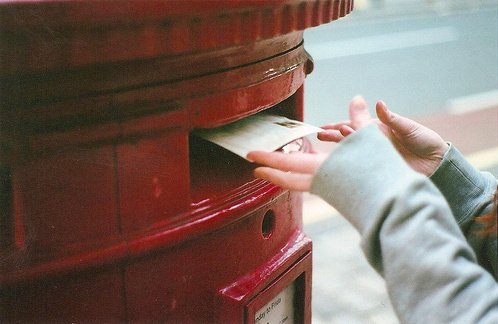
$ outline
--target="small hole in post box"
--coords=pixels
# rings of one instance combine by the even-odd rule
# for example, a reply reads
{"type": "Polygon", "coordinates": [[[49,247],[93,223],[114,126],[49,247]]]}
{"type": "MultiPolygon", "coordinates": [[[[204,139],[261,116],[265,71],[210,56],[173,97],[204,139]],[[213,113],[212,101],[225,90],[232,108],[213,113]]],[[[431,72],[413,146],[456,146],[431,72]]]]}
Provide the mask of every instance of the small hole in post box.
{"type": "Polygon", "coordinates": [[[270,238],[274,230],[275,224],[275,216],[274,211],[271,210],[267,211],[263,218],[262,225],[262,234],[263,238],[267,239],[270,238]]]}

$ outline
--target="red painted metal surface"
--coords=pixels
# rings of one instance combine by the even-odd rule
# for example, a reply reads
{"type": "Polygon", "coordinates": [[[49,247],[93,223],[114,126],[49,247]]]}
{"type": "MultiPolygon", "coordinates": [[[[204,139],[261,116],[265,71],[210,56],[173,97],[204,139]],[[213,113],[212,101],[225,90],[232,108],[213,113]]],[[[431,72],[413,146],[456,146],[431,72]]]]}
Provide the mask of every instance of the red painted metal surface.
{"type": "Polygon", "coordinates": [[[303,81],[313,66],[301,43],[303,29],[339,18],[352,10],[352,0],[282,1],[61,1],[0,1],[0,218],[0,321],[160,321],[178,323],[251,322],[250,313],[289,284],[296,281],[296,311],[303,322],[310,322],[311,242],[302,232],[301,196],[253,178],[251,164],[191,135],[192,129],[218,126],[268,109],[292,118],[302,119],[303,81]]]}

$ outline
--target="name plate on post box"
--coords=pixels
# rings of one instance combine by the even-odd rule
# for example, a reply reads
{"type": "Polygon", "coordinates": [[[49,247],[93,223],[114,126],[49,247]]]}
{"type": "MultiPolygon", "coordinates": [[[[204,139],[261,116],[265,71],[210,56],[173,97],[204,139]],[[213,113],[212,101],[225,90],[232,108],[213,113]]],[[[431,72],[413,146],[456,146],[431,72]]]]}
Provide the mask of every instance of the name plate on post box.
{"type": "Polygon", "coordinates": [[[256,324],[294,324],[294,315],[295,311],[294,307],[295,303],[294,301],[295,293],[295,284],[293,283],[288,286],[275,297],[257,311],[255,315],[254,322],[256,324]]]}

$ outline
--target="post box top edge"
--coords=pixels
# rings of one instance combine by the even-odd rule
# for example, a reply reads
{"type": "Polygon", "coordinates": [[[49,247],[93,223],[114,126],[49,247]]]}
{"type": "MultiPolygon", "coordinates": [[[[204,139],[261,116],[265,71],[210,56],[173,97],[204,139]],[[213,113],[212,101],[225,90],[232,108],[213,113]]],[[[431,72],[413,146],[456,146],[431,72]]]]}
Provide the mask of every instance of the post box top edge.
{"type": "Polygon", "coordinates": [[[34,0],[26,1],[0,0],[0,46],[3,50],[0,54],[0,75],[12,75],[42,71],[57,70],[102,64],[204,53],[244,45],[288,34],[335,20],[348,14],[353,8],[353,0],[274,0],[208,1],[204,0],[184,1],[145,0],[141,1],[122,0],[108,1],[82,0],[34,0]]]}
{"type": "MultiPolygon", "coordinates": [[[[335,20],[349,13],[353,8],[353,0],[238,0],[234,1],[226,0],[145,0],[141,1],[125,0],[102,1],[96,0],[0,0],[0,24],[2,28],[12,29],[23,26],[42,27],[49,25],[69,27],[84,27],[90,25],[111,25],[135,22],[140,23],[158,21],[162,22],[174,19],[186,19],[194,22],[201,16],[212,16],[224,19],[230,19],[242,13],[247,14],[252,12],[256,15],[260,14],[281,15],[283,19],[288,20],[287,24],[294,24],[295,30],[300,30],[335,20]]],[[[273,20],[265,20],[265,24],[274,24],[273,20]]]]}

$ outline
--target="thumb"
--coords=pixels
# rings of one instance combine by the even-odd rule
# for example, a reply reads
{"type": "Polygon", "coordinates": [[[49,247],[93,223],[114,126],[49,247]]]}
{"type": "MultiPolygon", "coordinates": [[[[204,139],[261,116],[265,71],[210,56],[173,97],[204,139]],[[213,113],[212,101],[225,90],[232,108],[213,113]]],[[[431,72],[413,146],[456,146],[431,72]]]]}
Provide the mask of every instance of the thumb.
{"type": "Polygon", "coordinates": [[[364,98],[360,96],[355,96],[352,100],[349,106],[349,111],[351,122],[351,127],[355,130],[365,126],[371,122],[371,117],[368,108],[367,104],[364,98]]]}
{"type": "Polygon", "coordinates": [[[389,127],[396,133],[400,135],[408,135],[414,132],[419,126],[419,124],[410,119],[404,117],[392,112],[388,109],[386,104],[382,101],[378,101],[376,105],[376,113],[378,117],[381,122],[389,127]]]}

